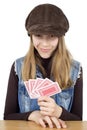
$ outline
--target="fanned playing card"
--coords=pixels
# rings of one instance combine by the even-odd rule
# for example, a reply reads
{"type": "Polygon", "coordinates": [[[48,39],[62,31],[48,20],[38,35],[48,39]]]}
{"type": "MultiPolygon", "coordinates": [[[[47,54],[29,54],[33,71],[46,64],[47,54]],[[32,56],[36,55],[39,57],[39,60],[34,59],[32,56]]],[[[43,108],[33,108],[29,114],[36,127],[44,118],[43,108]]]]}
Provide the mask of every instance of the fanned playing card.
{"type": "Polygon", "coordinates": [[[57,82],[53,82],[53,81],[47,78],[43,79],[39,78],[35,79],[29,79],[29,80],[24,82],[26,89],[27,90],[30,97],[30,98],[34,99],[35,98],[39,98],[41,96],[51,96],[61,92],[61,89],[58,83],[57,82]]]}

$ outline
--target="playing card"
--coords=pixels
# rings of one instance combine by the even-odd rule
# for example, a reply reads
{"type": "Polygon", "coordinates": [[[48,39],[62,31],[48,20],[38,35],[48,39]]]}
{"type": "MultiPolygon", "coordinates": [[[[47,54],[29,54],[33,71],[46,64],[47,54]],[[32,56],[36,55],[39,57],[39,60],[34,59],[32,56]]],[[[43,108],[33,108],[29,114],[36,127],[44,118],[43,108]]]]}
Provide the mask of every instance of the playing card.
{"type": "Polygon", "coordinates": [[[47,87],[39,90],[40,96],[46,96],[44,95],[49,96],[51,96],[60,92],[61,92],[61,90],[57,83],[56,82],[51,84],[47,86],[45,86],[47,87]]]}
{"type": "Polygon", "coordinates": [[[37,95],[35,92],[31,92],[29,95],[31,99],[34,99],[40,97],[39,92],[37,95]]]}
{"type": "Polygon", "coordinates": [[[43,88],[48,85],[54,82],[52,81],[47,78],[45,78],[37,87],[36,89],[43,88]]]}
{"type": "Polygon", "coordinates": [[[32,90],[36,80],[35,79],[31,79],[29,80],[24,82],[26,89],[31,99],[32,98],[36,98],[38,96],[36,94],[32,92],[32,90]]]}
{"type": "Polygon", "coordinates": [[[29,81],[29,90],[31,93],[33,89],[36,81],[36,79],[29,79],[28,83],[29,81]]]}
{"type": "Polygon", "coordinates": [[[37,88],[41,83],[41,82],[45,80],[41,78],[37,78],[33,87],[33,90],[37,89],[37,88]]]}
{"type": "Polygon", "coordinates": [[[29,85],[29,81],[24,81],[25,86],[28,93],[30,95],[29,85]]]}

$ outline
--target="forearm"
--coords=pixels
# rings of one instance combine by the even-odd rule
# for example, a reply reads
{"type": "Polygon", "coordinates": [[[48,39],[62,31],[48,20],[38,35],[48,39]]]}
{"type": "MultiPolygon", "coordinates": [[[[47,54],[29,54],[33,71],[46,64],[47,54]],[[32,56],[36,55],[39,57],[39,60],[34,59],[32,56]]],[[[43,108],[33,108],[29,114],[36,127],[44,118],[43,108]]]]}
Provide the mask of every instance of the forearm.
{"type": "Polygon", "coordinates": [[[29,116],[31,113],[32,112],[27,112],[25,113],[12,113],[6,114],[5,112],[4,116],[4,120],[26,120],[27,121],[29,116]]]}
{"type": "Polygon", "coordinates": [[[4,115],[3,119],[6,120],[28,120],[28,116],[29,116],[31,112],[21,113],[20,114],[18,99],[18,78],[16,74],[15,76],[14,65],[13,63],[11,70],[8,83],[8,87],[7,92],[5,104],[4,115]]]}
{"type": "Polygon", "coordinates": [[[80,79],[79,77],[74,87],[74,97],[72,107],[70,112],[69,112],[63,108],[62,111],[60,118],[64,120],[82,120],[83,110],[83,77],[81,72],[80,77],[80,79]]]}
{"type": "Polygon", "coordinates": [[[67,120],[81,120],[83,119],[79,116],[77,116],[77,115],[70,112],[69,112],[63,108],[62,107],[62,112],[60,117],[59,118],[66,121],[67,120]]]}

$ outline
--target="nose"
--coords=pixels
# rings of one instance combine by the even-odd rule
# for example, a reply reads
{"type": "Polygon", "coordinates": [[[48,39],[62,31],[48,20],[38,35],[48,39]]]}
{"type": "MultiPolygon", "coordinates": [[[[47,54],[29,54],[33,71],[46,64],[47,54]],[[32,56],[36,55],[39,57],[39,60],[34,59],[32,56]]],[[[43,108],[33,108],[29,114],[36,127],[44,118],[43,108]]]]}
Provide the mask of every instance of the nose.
{"type": "Polygon", "coordinates": [[[42,44],[44,45],[42,46],[48,46],[50,44],[46,41],[48,40],[43,40],[42,44]]]}
{"type": "Polygon", "coordinates": [[[43,37],[42,42],[43,46],[48,46],[49,44],[49,38],[47,37],[43,37]]]}

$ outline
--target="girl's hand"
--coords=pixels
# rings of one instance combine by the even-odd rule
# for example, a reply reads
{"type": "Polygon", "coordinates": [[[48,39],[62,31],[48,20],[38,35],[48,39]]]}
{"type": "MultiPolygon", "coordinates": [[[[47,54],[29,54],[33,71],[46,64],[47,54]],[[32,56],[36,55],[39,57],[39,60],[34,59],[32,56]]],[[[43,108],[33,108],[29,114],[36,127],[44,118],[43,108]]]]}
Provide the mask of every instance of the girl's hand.
{"type": "Polygon", "coordinates": [[[51,128],[53,128],[55,126],[57,128],[66,128],[67,127],[65,123],[65,122],[60,119],[55,118],[57,117],[53,117],[45,116],[41,115],[40,111],[35,111],[31,113],[28,119],[29,120],[33,121],[42,126],[43,127],[47,127],[47,126],[51,128]]]}
{"type": "Polygon", "coordinates": [[[67,126],[65,122],[65,121],[62,120],[55,117],[43,116],[44,117],[39,119],[39,123],[42,127],[46,127],[55,128],[53,127],[60,128],[67,128],[67,126]]]}
{"type": "Polygon", "coordinates": [[[62,108],[56,104],[53,98],[45,96],[41,97],[38,99],[38,104],[40,107],[40,113],[45,116],[51,116],[59,118],[62,112],[62,108]]]}
{"type": "Polygon", "coordinates": [[[41,126],[46,127],[45,122],[43,122],[43,117],[45,116],[41,115],[40,111],[34,111],[29,115],[28,120],[30,120],[36,122],[38,124],[43,125],[41,126]]]}

